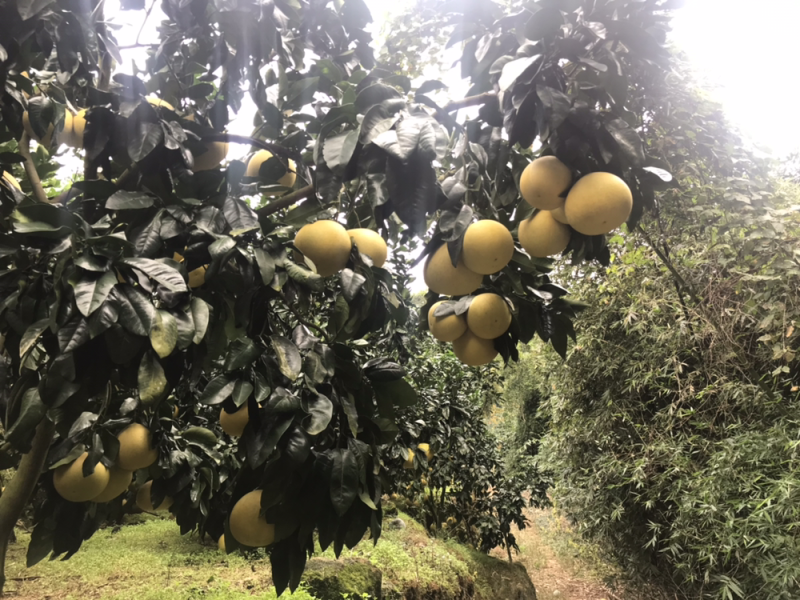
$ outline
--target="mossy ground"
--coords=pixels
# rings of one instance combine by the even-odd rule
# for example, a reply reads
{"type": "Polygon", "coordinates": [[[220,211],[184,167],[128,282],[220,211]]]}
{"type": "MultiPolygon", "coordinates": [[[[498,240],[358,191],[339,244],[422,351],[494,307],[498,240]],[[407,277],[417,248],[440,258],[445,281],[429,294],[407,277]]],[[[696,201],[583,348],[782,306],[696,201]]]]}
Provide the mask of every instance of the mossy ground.
{"type": "MultiPolygon", "coordinates": [[[[99,531],[68,561],[44,561],[29,569],[25,568],[25,553],[30,534],[18,531],[18,542],[9,547],[6,591],[17,600],[236,600],[247,598],[273,600],[277,597],[271,582],[269,561],[266,557],[250,560],[235,554],[225,555],[218,551],[215,544],[204,544],[194,535],[182,536],[173,520],[145,516],[117,530],[110,528],[99,531]]],[[[429,538],[421,526],[401,514],[408,527],[398,530],[385,530],[377,546],[366,540],[351,551],[345,550],[341,556],[366,558],[383,572],[384,588],[402,590],[409,588],[457,591],[461,578],[474,579],[479,597],[492,598],[484,579],[487,574],[484,561],[495,561],[452,543],[429,538]]],[[[310,594],[301,589],[294,594],[285,593],[280,600],[314,600],[310,594]]],[[[333,551],[329,548],[321,557],[333,558],[333,551]]]]}

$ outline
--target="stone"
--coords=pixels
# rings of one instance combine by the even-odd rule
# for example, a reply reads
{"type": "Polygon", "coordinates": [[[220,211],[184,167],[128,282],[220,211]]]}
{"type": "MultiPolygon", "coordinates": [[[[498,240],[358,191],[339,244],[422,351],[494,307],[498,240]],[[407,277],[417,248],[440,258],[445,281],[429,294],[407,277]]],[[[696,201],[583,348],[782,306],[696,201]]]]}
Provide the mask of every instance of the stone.
{"type": "Polygon", "coordinates": [[[395,518],[390,521],[387,525],[387,529],[394,530],[401,530],[406,528],[406,523],[400,518],[395,518]]]}

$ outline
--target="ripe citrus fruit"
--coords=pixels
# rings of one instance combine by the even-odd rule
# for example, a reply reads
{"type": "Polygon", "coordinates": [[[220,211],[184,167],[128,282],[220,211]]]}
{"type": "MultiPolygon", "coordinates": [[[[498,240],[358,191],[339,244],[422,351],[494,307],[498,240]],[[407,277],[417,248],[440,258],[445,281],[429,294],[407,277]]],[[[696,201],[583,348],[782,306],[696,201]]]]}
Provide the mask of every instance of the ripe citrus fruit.
{"type": "Polygon", "coordinates": [[[226,552],[225,539],[225,537],[223,533],[218,539],[218,549],[222,552],[226,552]]]}
{"type": "Polygon", "coordinates": [[[560,195],[569,187],[572,177],[570,169],[555,156],[544,156],[533,161],[524,169],[520,179],[520,192],[525,201],[536,209],[551,210],[561,205],[565,201],[560,195]]]}
{"type": "Polygon", "coordinates": [[[564,209],[564,205],[562,205],[557,208],[551,210],[551,215],[554,219],[560,223],[567,225],[569,224],[564,209]]]}
{"type": "Polygon", "coordinates": [[[336,221],[328,220],[321,220],[314,223],[303,226],[296,235],[294,242],[296,248],[313,262],[321,276],[326,277],[341,271],[347,264],[352,246],[351,239],[344,227],[336,221]]]}
{"type": "Polygon", "coordinates": [[[484,275],[496,273],[503,269],[510,262],[514,251],[514,240],[508,229],[502,224],[493,220],[486,219],[473,224],[468,227],[464,236],[462,256],[465,266],[472,271],[484,275]]]}
{"type": "MultiPolygon", "coordinates": [[[[31,139],[35,140],[49,150],[52,141],[52,137],[54,130],[54,126],[51,122],[48,126],[47,131],[43,139],[36,135],[30,122],[29,114],[27,111],[23,113],[23,126],[28,135],[31,139]]],[[[63,139],[70,139],[72,128],[72,114],[67,110],[65,109],[64,124],[62,136],[67,136],[63,139]]]]}
{"type": "Polygon", "coordinates": [[[116,498],[128,489],[131,483],[133,475],[133,471],[128,471],[115,466],[109,470],[110,477],[108,483],[103,491],[91,500],[100,503],[108,502],[116,498]]]}
{"type": "Polygon", "coordinates": [[[608,233],[623,224],[628,218],[632,210],[633,200],[631,190],[622,179],[610,173],[602,172],[595,172],[582,177],[571,189],[565,204],[565,215],[571,226],[577,231],[585,235],[596,235],[608,233]]]}
{"type": "Polygon", "coordinates": [[[155,96],[146,96],[146,101],[155,107],[163,107],[173,111],[175,110],[173,106],[167,102],[155,96]]]}
{"type": "Polygon", "coordinates": [[[140,424],[134,423],[128,427],[118,435],[120,446],[116,464],[121,469],[132,471],[139,469],[148,467],[154,463],[158,457],[158,451],[152,447],[152,434],[147,428],[140,424]]]}
{"type": "Polygon", "coordinates": [[[453,267],[446,243],[437,249],[428,259],[423,272],[425,282],[432,291],[443,295],[458,296],[469,294],[481,286],[483,276],[468,269],[465,265],[462,256],[456,268],[453,267]]]}
{"type": "Polygon", "coordinates": [[[377,232],[365,228],[349,229],[347,233],[358,248],[359,252],[370,257],[375,267],[382,267],[386,260],[388,252],[386,243],[382,237],[377,232]]]}
{"type": "MultiPolygon", "coordinates": [[[[273,154],[267,150],[258,150],[251,158],[248,163],[245,175],[248,177],[258,177],[261,165],[269,159],[273,157],[273,154]]],[[[278,181],[279,184],[287,187],[293,187],[296,180],[296,164],[292,159],[288,159],[288,170],[278,181]]],[[[287,164],[287,161],[283,160],[284,164],[287,164]]]]}
{"type": "Polygon", "coordinates": [[[93,473],[87,477],[83,477],[83,465],[89,453],[85,452],[69,465],[63,465],[57,468],[53,475],[53,483],[56,490],[64,499],[73,502],[86,502],[99,495],[107,487],[110,477],[108,469],[100,462],[96,465],[93,473]]]}
{"type": "Polygon", "coordinates": [[[247,402],[234,413],[228,413],[222,408],[220,412],[220,424],[224,432],[232,436],[237,437],[241,436],[249,420],[249,412],[247,402]]]}
{"type": "MultiPolygon", "coordinates": [[[[66,136],[65,143],[70,146],[76,148],[83,148],[83,141],[86,122],[85,116],[87,111],[84,108],[72,117],[71,128],[66,136]]],[[[67,132],[66,123],[65,124],[65,132],[67,132]]]]}
{"type": "Polygon", "coordinates": [[[218,167],[227,155],[229,147],[227,142],[210,142],[205,145],[206,149],[205,153],[199,154],[194,156],[194,166],[192,171],[195,172],[214,169],[218,167]]]}
{"type": "Polygon", "coordinates": [[[142,510],[146,512],[156,512],[169,510],[173,503],[173,499],[166,495],[158,507],[153,507],[151,498],[152,480],[142,485],[137,492],[136,499],[136,505],[142,510]]]}
{"type": "Polygon", "coordinates": [[[417,448],[425,454],[428,461],[430,461],[433,457],[433,453],[430,449],[430,445],[427,443],[421,443],[417,445],[417,448]]]}
{"type": "Polygon", "coordinates": [[[494,346],[493,341],[481,338],[468,330],[462,336],[453,342],[453,348],[454,352],[461,362],[469,366],[478,366],[488,364],[496,357],[498,353],[494,346]]]}
{"type": "Polygon", "coordinates": [[[246,494],[236,502],[230,514],[230,532],[239,543],[251,547],[262,547],[269,546],[274,540],[274,525],[267,523],[264,517],[260,515],[262,490],[256,490],[246,494]]]}
{"type": "Polygon", "coordinates": [[[507,331],[512,319],[511,313],[505,300],[499,295],[492,293],[477,295],[472,301],[467,313],[467,326],[472,333],[481,338],[489,340],[497,338],[507,331]]]}
{"type": "Polygon", "coordinates": [[[467,328],[465,316],[452,313],[443,317],[435,317],[435,310],[445,302],[439,301],[434,304],[428,311],[428,323],[431,333],[437,341],[446,342],[451,342],[463,335],[467,328]]]}
{"type": "Polygon", "coordinates": [[[413,468],[415,454],[413,450],[409,448],[408,451],[408,457],[405,461],[402,468],[409,469],[413,468]]]}
{"type": "Polygon", "coordinates": [[[571,235],[570,228],[554,219],[550,211],[540,211],[532,217],[520,223],[518,233],[520,243],[529,254],[534,257],[545,257],[561,253],[567,248],[571,235]]]}

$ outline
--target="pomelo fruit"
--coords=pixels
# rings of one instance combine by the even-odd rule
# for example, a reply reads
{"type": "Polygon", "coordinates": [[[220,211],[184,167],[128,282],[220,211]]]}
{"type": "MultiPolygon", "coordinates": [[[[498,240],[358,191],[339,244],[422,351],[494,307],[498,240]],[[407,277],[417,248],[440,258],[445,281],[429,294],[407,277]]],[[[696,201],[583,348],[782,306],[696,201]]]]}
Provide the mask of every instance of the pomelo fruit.
{"type": "Polygon", "coordinates": [[[540,211],[532,217],[520,223],[518,233],[520,243],[531,256],[541,258],[561,253],[566,249],[570,241],[571,233],[569,226],[560,223],[554,219],[550,211],[540,211]]]}
{"type": "Polygon", "coordinates": [[[507,331],[511,323],[512,316],[507,303],[501,296],[493,293],[487,293],[474,297],[467,312],[467,326],[472,333],[481,338],[489,340],[495,339],[507,331]]]}
{"type": "Polygon", "coordinates": [[[467,228],[464,238],[462,255],[465,266],[473,272],[484,275],[496,273],[503,269],[510,261],[514,252],[514,240],[509,230],[502,224],[493,220],[485,219],[471,225],[467,228]]]}
{"type": "Polygon", "coordinates": [[[66,138],[65,143],[70,146],[78,149],[83,148],[83,141],[86,123],[85,115],[87,111],[84,108],[72,117],[72,126],[68,136],[66,138]]]}
{"type": "Polygon", "coordinates": [[[625,182],[614,174],[603,172],[596,172],[583,176],[571,189],[566,201],[564,211],[569,224],[577,231],[585,235],[598,235],[608,233],[623,224],[629,218],[633,204],[632,192],[625,182]]]}
{"type": "Polygon", "coordinates": [[[551,215],[554,219],[560,223],[567,225],[569,224],[564,210],[564,205],[562,205],[557,208],[551,210],[551,215]]]}
{"type": "Polygon", "coordinates": [[[108,484],[110,477],[109,471],[101,462],[96,465],[93,473],[87,477],[83,477],[83,465],[89,453],[85,452],[69,465],[63,465],[57,468],[53,475],[53,483],[56,490],[64,499],[73,502],[84,502],[89,501],[101,494],[108,484]]]}
{"type": "Polygon", "coordinates": [[[296,235],[294,242],[295,247],[312,261],[316,267],[319,274],[324,277],[330,276],[342,270],[347,264],[352,246],[351,239],[344,227],[336,221],[328,220],[321,220],[302,227],[296,235]]]}
{"type": "Polygon", "coordinates": [[[462,336],[453,342],[453,348],[454,352],[461,362],[469,366],[478,366],[488,364],[496,357],[498,353],[494,346],[493,340],[488,340],[477,336],[468,329],[462,336]]]}
{"type": "Polygon", "coordinates": [[[147,428],[140,424],[134,423],[121,432],[118,436],[120,447],[116,462],[116,466],[122,469],[132,471],[151,466],[158,459],[158,451],[152,447],[152,434],[147,428]]]}
{"type": "Polygon", "coordinates": [[[206,152],[194,156],[194,166],[192,170],[194,172],[209,170],[217,168],[226,157],[229,149],[228,143],[224,142],[212,142],[205,144],[206,152]]]}
{"type": "Polygon", "coordinates": [[[414,468],[413,467],[415,454],[413,450],[409,448],[408,451],[408,458],[404,461],[403,468],[408,469],[414,468]]]}
{"type": "Polygon", "coordinates": [[[133,472],[125,470],[115,466],[109,470],[110,475],[108,483],[103,491],[97,496],[91,499],[92,501],[100,503],[108,502],[116,498],[127,490],[131,483],[133,476],[133,472]]]}
{"type": "Polygon", "coordinates": [[[435,310],[445,302],[441,300],[432,305],[428,312],[428,323],[431,333],[437,341],[446,342],[451,342],[463,335],[467,328],[467,324],[464,315],[457,315],[453,313],[442,317],[435,317],[435,310]]]}
{"type": "Polygon", "coordinates": [[[169,510],[173,503],[173,499],[166,495],[158,507],[153,507],[151,498],[152,480],[142,485],[137,492],[136,499],[136,504],[142,511],[149,512],[157,512],[169,510]]]}
{"type": "Polygon", "coordinates": [[[274,525],[267,523],[264,517],[260,515],[262,490],[256,490],[246,494],[236,502],[230,514],[230,532],[239,543],[251,547],[262,547],[269,546],[274,540],[274,525]]]}
{"type": "Polygon", "coordinates": [[[386,261],[388,250],[385,240],[377,232],[365,228],[349,229],[347,233],[355,244],[360,252],[369,256],[376,267],[382,267],[386,261]]]}
{"type": "Polygon", "coordinates": [[[570,185],[572,178],[571,170],[555,156],[545,156],[532,161],[523,171],[519,181],[521,195],[526,202],[535,208],[543,210],[551,210],[561,205],[565,201],[561,195],[570,185]]]}
{"type": "Polygon", "coordinates": [[[229,413],[222,409],[220,411],[220,424],[224,432],[232,436],[237,437],[241,436],[249,420],[248,403],[244,403],[235,413],[229,413]]]}
{"type": "MultiPolygon", "coordinates": [[[[270,151],[261,149],[255,152],[248,162],[245,175],[248,177],[258,177],[261,165],[274,156],[270,151]]],[[[283,163],[288,165],[288,171],[276,182],[286,187],[293,187],[296,180],[296,164],[291,158],[283,163]]]]}
{"type": "Polygon", "coordinates": [[[483,275],[473,272],[466,267],[462,256],[456,268],[453,267],[446,244],[444,244],[428,257],[423,273],[425,282],[432,291],[443,295],[458,296],[469,294],[480,287],[483,279],[483,275]]]}

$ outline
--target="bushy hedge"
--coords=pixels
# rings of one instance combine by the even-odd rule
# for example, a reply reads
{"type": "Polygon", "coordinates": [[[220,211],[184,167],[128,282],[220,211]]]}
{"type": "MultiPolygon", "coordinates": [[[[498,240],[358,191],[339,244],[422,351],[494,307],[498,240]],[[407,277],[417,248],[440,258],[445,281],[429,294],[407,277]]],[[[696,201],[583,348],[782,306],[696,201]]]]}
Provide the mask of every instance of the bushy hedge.
{"type": "Polygon", "coordinates": [[[536,462],[553,476],[552,498],[586,535],[598,541],[631,571],[650,580],[658,579],[686,598],[744,598],[787,599],[800,597],[800,372],[796,355],[800,337],[800,251],[796,250],[800,223],[796,208],[800,195],[794,186],[767,178],[767,165],[753,158],[713,104],[674,75],[665,81],[662,96],[650,104],[649,143],[661,152],[664,167],[674,174],[677,184],[660,192],[658,210],[633,234],[617,239],[613,263],[575,291],[591,305],[576,325],[578,342],[564,363],[549,349],[527,356],[520,367],[543,401],[536,416],[548,424],[536,462]]]}

